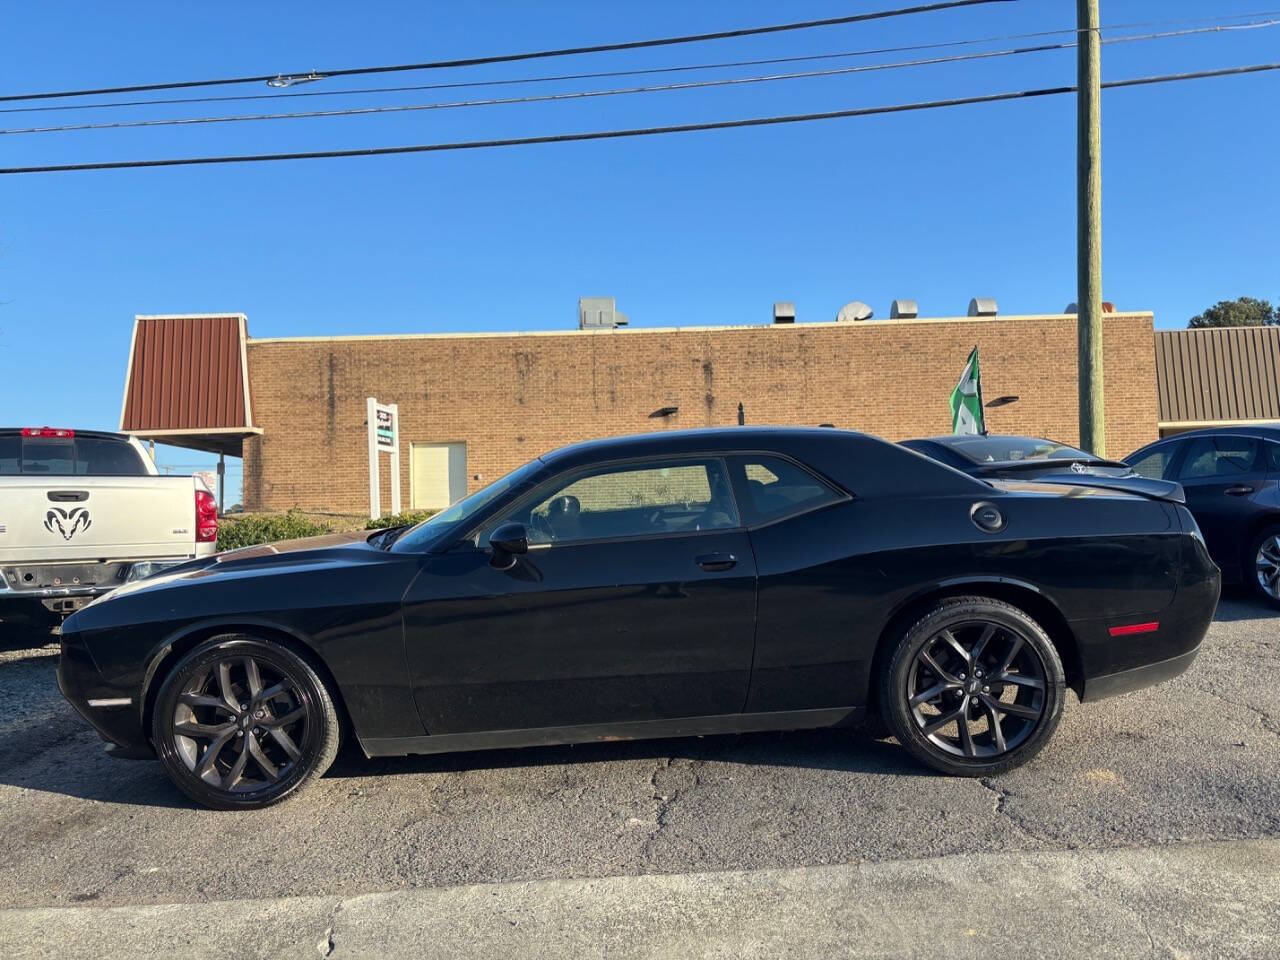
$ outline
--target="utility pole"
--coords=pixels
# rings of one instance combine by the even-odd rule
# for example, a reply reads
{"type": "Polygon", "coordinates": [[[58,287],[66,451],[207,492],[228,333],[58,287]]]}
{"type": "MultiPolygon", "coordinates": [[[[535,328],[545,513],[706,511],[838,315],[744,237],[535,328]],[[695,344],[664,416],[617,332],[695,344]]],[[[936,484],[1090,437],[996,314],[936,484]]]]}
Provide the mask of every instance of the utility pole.
{"type": "Polygon", "coordinates": [[[1078,377],[1080,446],[1099,457],[1106,455],[1103,365],[1101,249],[1101,106],[1099,0],[1077,0],[1078,22],[1078,169],[1077,196],[1078,218],[1078,377]]]}

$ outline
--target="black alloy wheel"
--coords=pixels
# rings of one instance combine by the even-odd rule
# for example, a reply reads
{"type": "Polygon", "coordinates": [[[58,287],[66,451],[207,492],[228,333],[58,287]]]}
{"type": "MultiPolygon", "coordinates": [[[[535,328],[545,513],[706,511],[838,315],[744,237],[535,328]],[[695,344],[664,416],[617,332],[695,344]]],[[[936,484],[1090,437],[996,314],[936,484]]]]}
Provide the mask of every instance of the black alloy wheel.
{"type": "Polygon", "coordinates": [[[1059,723],[1066,683],[1061,660],[1043,629],[1024,612],[1006,603],[986,598],[970,597],[945,600],[903,634],[882,679],[881,703],[885,721],[903,746],[927,764],[945,773],[976,776],[994,775],[1026,762],[1042,747],[1059,723]]]}
{"type": "Polygon", "coordinates": [[[1245,568],[1250,587],[1257,596],[1274,606],[1280,607],[1280,526],[1273,526],[1263,530],[1253,539],[1245,557],[1246,563],[1245,568]]]}
{"type": "Polygon", "coordinates": [[[243,636],[214,637],[191,652],[167,675],[157,699],[152,724],[156,751],[174,783],[195,801],[217,809],[257,809],[280,801],[329,767],[337,752],[339,727],[333,701],[323,682],[301,656],[278,644],[243,636]]]}

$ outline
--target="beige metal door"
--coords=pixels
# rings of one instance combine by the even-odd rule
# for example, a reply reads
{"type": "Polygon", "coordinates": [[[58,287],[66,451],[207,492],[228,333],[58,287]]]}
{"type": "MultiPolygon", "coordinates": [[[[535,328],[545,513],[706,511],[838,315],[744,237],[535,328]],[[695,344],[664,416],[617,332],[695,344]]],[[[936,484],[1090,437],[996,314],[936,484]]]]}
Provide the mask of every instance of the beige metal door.
{"type": "Polygon", "coordinates": [[[467,494],[466,446],[465,442],[445,443],[411,444],[411,505],[413,509],[425,509],[440,510],[467,494]]]}

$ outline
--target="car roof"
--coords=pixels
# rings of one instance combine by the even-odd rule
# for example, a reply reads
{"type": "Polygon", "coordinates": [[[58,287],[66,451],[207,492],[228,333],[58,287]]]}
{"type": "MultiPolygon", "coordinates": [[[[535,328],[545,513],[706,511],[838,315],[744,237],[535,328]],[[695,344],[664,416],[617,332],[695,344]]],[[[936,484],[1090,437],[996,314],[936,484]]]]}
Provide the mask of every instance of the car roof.
{"type": "MultiPolygon", "coordinates": [[[[73,430],[75,437],[80,438],[107,439],[123,441],[127,442],[132,439],[132,435],[115,432],[98,430],[84,430],[76,428],[68,428],[73,430]]],[[[20,435],[23,430],[33,427],[0,427],[0,436],[20,435]]],[[[45,424],[33,429],[50,429],[45,424]]],[[[50,428],[54,430],[63,428],[50,428]]]]}
{"type": "Polygon", "coordinates": [[[608,437],[578,442],[543,454],[540,459],[549,465],[560,467],[571,461],[584,463],[617,458],[642,457],[705,451],[742,450],[785,450],[796,443],[829,441],[835,438],[863,438],[867,436],[853,431],[814,427],[765,426],[732,426],[674,430],[660,430],[648,433],[608,437]]]}
{"type": "Polygon", "coordinates": [[[1267,439],[1280,440],[1280,422],[1251,425],[1239,425],[1203,428],[1178,433],[1153,442],[1153,444],[1200,436],[1225,435],[1243,435],[1267,439]]]}

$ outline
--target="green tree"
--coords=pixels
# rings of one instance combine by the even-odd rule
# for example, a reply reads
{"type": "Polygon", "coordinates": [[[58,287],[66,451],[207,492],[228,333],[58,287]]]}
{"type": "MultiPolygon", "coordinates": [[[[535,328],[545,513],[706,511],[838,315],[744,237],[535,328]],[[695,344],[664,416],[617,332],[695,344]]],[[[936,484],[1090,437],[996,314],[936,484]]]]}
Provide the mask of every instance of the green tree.
{"type": "Polygon", "coordinates": [[[1263,325],[1264,326],[1280,324],[1280,308],[1274,308],[1269,301],[1246,297],[1242,297],[1235,300],[1223,300],[1191,318],[1188,324],[1189,328],[1206,328],[1263,325]]]}

